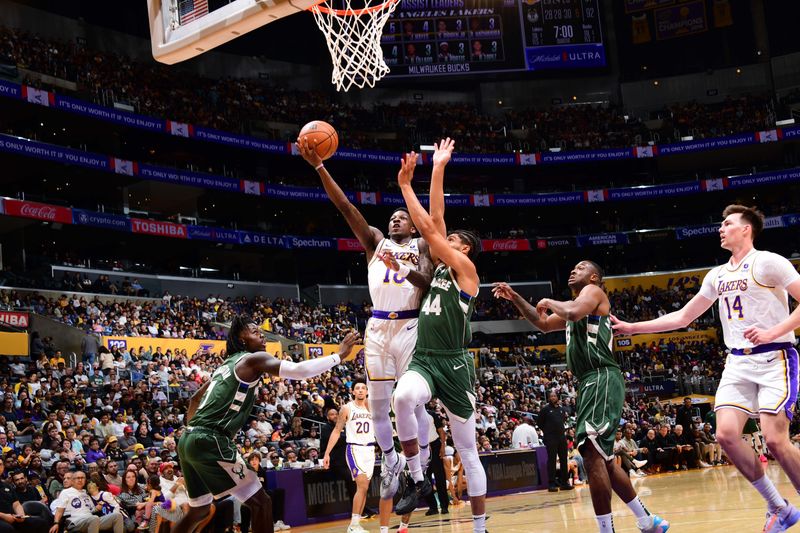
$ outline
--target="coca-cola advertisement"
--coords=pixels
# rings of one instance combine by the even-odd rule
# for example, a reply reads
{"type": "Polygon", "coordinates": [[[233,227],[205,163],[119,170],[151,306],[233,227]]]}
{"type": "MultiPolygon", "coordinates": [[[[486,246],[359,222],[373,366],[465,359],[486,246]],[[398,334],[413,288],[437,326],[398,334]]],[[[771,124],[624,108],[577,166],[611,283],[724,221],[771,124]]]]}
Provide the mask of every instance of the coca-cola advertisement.
{"type": "Polygon", "coordinates": [[[530,242],[526,239],[506,239],[486,240],[486,239],[482,241],[482,247],[484,251],[493,251],[497,252],[508,251],[531,251],[530,242]]]}
{"type": "Polygon", "coordinates": [[[35,219],[66,224],[72,224],[72,209],[34,202],[6,199],[4,203],[5,207],[5,213],[9,215],[35,219]]]}

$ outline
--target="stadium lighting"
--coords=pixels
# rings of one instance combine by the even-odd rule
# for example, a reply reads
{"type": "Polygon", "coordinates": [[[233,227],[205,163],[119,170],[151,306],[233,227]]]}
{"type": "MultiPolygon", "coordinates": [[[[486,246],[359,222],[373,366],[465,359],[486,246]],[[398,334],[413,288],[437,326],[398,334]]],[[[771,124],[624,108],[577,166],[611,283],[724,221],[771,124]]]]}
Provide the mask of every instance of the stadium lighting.
{"type": "Polygon", "coordinates": [[[202,267],[200,269],[201,272],[218,272],[219,270],[214,268],[202,267]]]}
{"type": "Polygon", "coordinates": [[[434,145],[420,145],[420,151],[434,151],[435,149],[434,145]]]}
{"type": "Polygon", "coordinates": [[[681,137],[681,141],[692,141],[694,140],[693,136],[689,135],[691,136],[685,136],[681,137]]]}
{"type": "Polygon", "coordinates": [[[793,118],[788,118],[790,119],[785,119],[776,121],[776,126],[786,126],[795,124],[795,119],[793,118]]]}

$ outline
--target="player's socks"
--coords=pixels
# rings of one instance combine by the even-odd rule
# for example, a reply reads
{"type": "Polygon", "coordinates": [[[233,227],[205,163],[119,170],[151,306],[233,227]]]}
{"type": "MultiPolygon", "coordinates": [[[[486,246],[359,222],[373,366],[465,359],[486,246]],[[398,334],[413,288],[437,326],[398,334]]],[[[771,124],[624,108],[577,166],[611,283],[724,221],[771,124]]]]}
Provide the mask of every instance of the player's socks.
{"type": "Polygon", "coordinates": [[[786,505],[786,501],[780,494],[770,479],[765,475],[758,480],[751,483],[767,502],[769,510],[772,512],[786,505]]]}
{"type": "Polygon", "coordinates": [[[391,448],[389,451],[383,450],[383,455],[387,465],[390,468],[394,467],[399,459],[398,455],[394,448],[391,448]]]}
{"type": "Polygon", "coordinates": [[[427,466],[430,458],[430,450],[429,446],[420,446],[420,451],[419,455],[420,459],[420,464],[423,469],[427,466]]]}
{"type": "Polygon", "coordinates": [[[637,495],[635,498],[626,504],[637,519],[637,524],[641,530],[642,529],[652,527],[652,523],[653,519],[652,516],[642,503],[637,495]]]}
{"type": "Polygon", "coordinates": [[[422,470],[421,463],[420,455],[419,453],[415,455],[406,457],[407,463],[411,477],[416,482],[421,482],[424,478],[422,470]]]}
{"type": "Polygon", "coordinates": [[[473,515],[473,533],[485,533],[485,528],[486,514],[480,515],[473,515]]]}
{"type": "Polygon", "coordinates": [[[596,519],[598,523],[600,533],[615,533],[613,522],[613,515],[610,513],[605,515],[597,515],[596,519]]]}
{"type": "Polygon", "coordinates": [[[351,517],[351,526],[356,526],[360,524],[360,518],[361,518],[360,514],[352,514],[351,517]]]}
{"type": "Polygon", "coordinates": [[[379,533],[389,533],[389,527],[387,526],[380,526],[380,530],[379,533]]]}
{"type": "Polygon", "coordinates": [[[402,531],[404,529],[406,529],[407,530],[409,526],[409,523],[402,522],[402,519],[401,521],[398,529],[402,531]]]}

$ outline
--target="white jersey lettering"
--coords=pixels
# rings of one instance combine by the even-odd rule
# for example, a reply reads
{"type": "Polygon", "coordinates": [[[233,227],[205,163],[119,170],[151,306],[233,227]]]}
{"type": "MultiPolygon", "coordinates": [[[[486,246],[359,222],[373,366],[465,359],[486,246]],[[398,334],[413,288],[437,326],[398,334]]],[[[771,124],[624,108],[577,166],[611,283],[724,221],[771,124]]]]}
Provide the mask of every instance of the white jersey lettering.
{"type": "Polygon", "coordinates": [[[346,441],[349,444],[367,445],[375,442],[373,422],[371,413],[368,409],[359,407],[353,402],[349,402],[347,405],[349,409],[349,414],[348,419],[345,425],[346,441]]]}
{"type": "MultiPolygon", "coordinates": [[[[700,290],[701,295],[711,300],[719,300],[719,313],[724,335],[725,344],[730,349],[739,349],[750,348],[754,345],[744,337],[744,331],[752,325],[767,330],[789,317],[789,311],[787,287],[800,277],[790,262],[783,257],[771,252],[752,250],[735,269],[730,262],[713,269],[706,275],[700,290]]],[[[795,335],[791,332],[773,341],[795,343],[795,335]]]]}
{"type": "Polygon", "coordinates": [[[368,283],[373,309],[392,312],[419,309],[422,291],[397,273],[389,268],[379,259],[378,255],[390,250],[399,263],[404,264],[413,270],[418,270],[420,253],[418,239],[411,239],[407,244],[399,244],[389,239],[383,239],[377,248],[375,254],[368,266],[368,283]]]}

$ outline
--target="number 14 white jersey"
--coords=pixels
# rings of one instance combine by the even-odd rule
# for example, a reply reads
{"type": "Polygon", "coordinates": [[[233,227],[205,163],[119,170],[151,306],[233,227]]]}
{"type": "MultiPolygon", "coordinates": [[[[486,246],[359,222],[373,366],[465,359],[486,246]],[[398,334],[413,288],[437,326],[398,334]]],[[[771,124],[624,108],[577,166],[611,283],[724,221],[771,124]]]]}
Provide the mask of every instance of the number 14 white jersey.
{"type": "MultiPolygon", "coordinates": [[[[713,301],[719,298],[719,312],[726,346],[730,349],[739,349],[750,348],[754,345],[744,337],[744,331],[752,325],[767,330],[789,317],[789,311],[787,287],[800,277],[791,262],[778,254],[753,249],[735,269],[730,262],[713,269],[704,278],[699,294],[713,301]]],[[[791,332],[785,336],[775,339],[774,342],[795,342],[795,333],[791,332]]]]}

